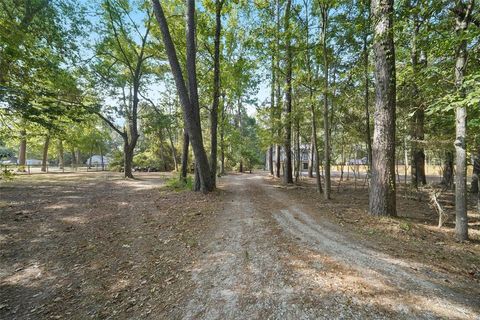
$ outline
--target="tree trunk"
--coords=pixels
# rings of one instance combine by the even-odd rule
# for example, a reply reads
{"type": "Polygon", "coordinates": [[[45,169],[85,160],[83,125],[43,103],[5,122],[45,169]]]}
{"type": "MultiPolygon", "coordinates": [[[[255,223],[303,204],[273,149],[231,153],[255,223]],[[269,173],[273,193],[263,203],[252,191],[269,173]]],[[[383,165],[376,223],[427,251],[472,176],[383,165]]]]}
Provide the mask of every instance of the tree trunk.
{"type": "Polygon", "coordinates": [[[171,37],[167,21],[162,8],[158,0],[152,0],[155,15],[161,31],[164,45],[175,81],[177,90],[182,107],[186,127],[195,157],[195,161],[199,169],[199,174],[201,185],[201,191],[205,192],[212,191],[214,188],[210,173],[210,167],[208,159],[203,143],[200,119],[196,75],[195,16],[195,0],[187,0],[187,63],[187,68],[189,91],[187,88],[178,59],[175,47],[171,37]]]}
{"type": "Polygon", "coordinates": [[[90,147],[90,150],[88,162],[88,168],[90,169],[92,164],[93,148],[94,150],[93,145],[93,143],[90,147]]]}
{"type": "Polygon", "coordinates": [[[100,144],[100,148],[98,149],[100,149],[101,163],[101,170],[104,171],[105,169],[104,157],[102,144],[100,144]]]}
{"type": "Polygon", "coordinates": [[[292,57],[290,21],[291,0],[287,0],[285,16],[286,50],[286,75],[285,110],[286,114],[285,135],[285,149],[284,172],[284,183],[288,184],[293,183],[292,168],[292,149],[291,151],[292,128],[292,57]]]}
{"type": "Polygon", "coordinates": [[[224,129],[225,123],[225,93],[223,93],[222,98],[221,113],[221,117],[220,138],[221,158],[221,175],[225,175],[225,150],[224,133],[225,127],[224,129]]]}
{"type": "Polygon", "coordinates": [[[211,147],[210,166],[211,176],[210,176],[214,189],[216,186],[217,158],[217,136],[218,114],[220,91],[220,41],[222,24],[221,23],[221,12],[224,0],[216,0],[215,7],[215,12],[216,22],[214,42],[214,70],[213,93],[213,99],[212,108],[210,114],[211,126],[210,130],[211,134],[211,147]]]}
{"type": "Polygon", "coordinates": [[[23,129],[20,132],[20,140],[19,155],[18,164],[19,166],[18,171],[25,172],[26,160],[26,152],[27,142],[26,131],[27,130],[23,129]]]}
{"type": "Polygon", "coordinates": [[[323,193],[320,174],[320,169],[319,167],[320,163],[319,159],[318,142],[316,125],[316,121],[313,119],[316,119],[316,114],[315,107],[313,103],[313,90],[310,90],[310,108],[312,119],[312,134],[313,138],[314,156],[314,161],[316,184],[316,189],[318,193],[323,193]]]}
{"type": "MultiPolygon", "coordinates": [[[[468,239],[467,195],[466,178],[467,169],[466,162],[466,133],[467,125],[466,120],[467,114],[465,105],[457,106],[455,111],[456,123],[456,138],[454,144],[456,153],[455,162],[456,167],[455,184],[455,208],[456,216],[455,231],[457,240],[463,241],[468,239]]],[[[464,13],[464,17],[456,16],[455,31],[458,39],[461,39],[456,53],[455,76],[455,84],[459,95],[463,98],[466,96],[463,88],[462,89],[467,60],[467,41],[462,38],[468,27],[471,11],[473,10],[474,0],[470,0],[465,8],[463,1],[458,1],[457,5],[464,13]]]]}
{"type": "Polygon", "coordinates": [[[268,152],[268,164],[270,175],[272,175],[272,177],[274,173],[273,164],[273,146],[270,146],[268,152]]]}
{"type": "MultiPolygon", "coordinates": [[[[280,70],[280,7],[281,5],[280,0],[276,0],[276,26],[275,35],[276,43],[275,50],[277,59],[275,60],[276,66],[276,71],[275,75],[276,85],[276,103],[277,123],[281,123],[282,111],[281,99],[281,95],[280,70]]],[[[275,150],[275,158],[276,162],[275,175],[279,179],[281,175],[281,147],[277,142],[275,150]]],[[[277,137],[280,141],[282,130],[280,126],[277,130],[277,137]]]]}
{"type": "Polygon", "coordinates": [[[413,81],[412,86],[413,90],[412,94],[414,106],[414,113],[411,122],[411,131],[410,135],[412,140],[411,157],[412,157],[411,166],[411,181],[413,186],[417,188],[419,184],[426,185],[425,162],[425,155],[423,146],[424,138],[424,123],[425,113],[423,105],[420,99],[420,91],[416,82],[419,72],[419,67],[426,67],[426,56],[422,51],[419,55],[418,43],[418,39],[420,31],[420,21],[417,13],[414,13],[412,44],[411,58],[413,73],[413,81]]]}
{"type": "Polygon", "coordinates": [[[396,195],[395,172],[395,123],[396,101],[395,56],[393,37],[393,0],[372,0],[372,7],[373,20],[375,24],[374,31],[374,41],[376,90],[372,163],[372,174],[369,197],[369,213],[376,216],[396,216],[396,195]]]}
{"type": "Polygon", "coordinates": [[[60,138],[58,141],[58,153],[59,169],[62,170],[64,169],[64,155],[63,142],[60,138]]]}
{"type": "MultiPolygon", "coordinates": [[[[272,133],[271,131],[272,136],[275,136],[275,132],[276,128],[273,124],[275,120],[276,115],[275,108],[275,87],[276,81],[275,58],[275,48],[273,43],[272,47],[273,47],[272,51],[271,60],[271,86],[270,109],[270,116],[272,124],[271,129],[272,133]]],[[[272,144],[269,148],[268,161],[269,170],[271,175],[273,176],[274,174],[273,161],[273,146],[272,144]]]]}
{"type": "Polygon", "coordinates": [[[182,155],[181,166],[181,172],[180,179],[186,182],[188,170],[188,164],[189,144],[189,137],[187,132],[184,128],[183,139],[182,155]]]}
{"type": "Polygon", "coordinates": [[[474,156],[473,163],[473,173],[471,183],[471,187],[470,191],[475,194],[479,193],[479,188],[480,168],[480,146],[478,146],[476,155],[474,156]]]}
{"type": "Polygon", "coordinates": [[[279,178],[280,177],[281,167],[281,149],[280,145],[277,144],[275,147],[275,177],[279,178]]]}
{"type": "Polygon", "coordinates": [[[324,169],[325,177],[324,197],[326,200],[330,199],[331,188],[330,165],[330,140],[329,117],[328,95],[329,87],[329,66],[327,46],[327,38],[328,16],[328,12],[329,10],[328,5],[323,4],[321,8],[322,18],[322,26],[321,39],[323,52],[324,64],[324,73],[323,108],[324,132],[324,169]]]}
{"type": "Polygon", "coordinates": [[[47,172],[48,160],[48,151],[50,140],[50,134],[47,134],[45,138],[45,140],[43,148],[42,164],[41,171],[43,172],[47,172]]]}
{"type": "MultiPolygon", "coordinates": [[[[312,127],[312,131],[310,147],[309,153],[308,168],[308,176],[309,178],[313,178],[313,174],[314,158],[314,145],[313,138],[314,140],[313,129],[313,125],[312,127]]],[[[314,119],[311,120],[314,121],[314,119]]]]}
{"type": "Polygon", "coordinates": [[[443,167],[443,172],[441,184],[448,188],[452,188],[453,184],[454,174],[454,155],[452,151],[446,151],[445,156],[443,167]]]}
{"type": "Polygon", "coordinates": [[[298,116],[296,120],[295,133],[295,142],[296,146],[295,159],[295,166],[296,170],[295,175],[295,181],[298,182],[301,170],[301,163],[300,136],[300,122],[298,118],[298,116]]]}
{"type": "Polygon", "coordinates": [[[133,179],[134,178],[132,170],[133,156],[133,149],[130,145],[128,141],[128,138],[124,137],[124,177],[133,179]]]}
{"type": "Polygon", "coordinates": [[[194,191],[201,191],[201,178],[200,178],[198,166],[195,163],[194,172],[194,187],[193,185],[194,191]]]}
{"type": "Polygon", "coordinates": [[[364,34],[363,44],[364,66],[365,95],[364,99],[365,113],[365,128],[367,151],[367,156],[368,170],[371,174],[372,164],[372,145],[370,123],[370,108],[369,104],[370,96],[369,82],[370,84],[369,75],[369,63],[368,40],[368,34],[364,34]]]}

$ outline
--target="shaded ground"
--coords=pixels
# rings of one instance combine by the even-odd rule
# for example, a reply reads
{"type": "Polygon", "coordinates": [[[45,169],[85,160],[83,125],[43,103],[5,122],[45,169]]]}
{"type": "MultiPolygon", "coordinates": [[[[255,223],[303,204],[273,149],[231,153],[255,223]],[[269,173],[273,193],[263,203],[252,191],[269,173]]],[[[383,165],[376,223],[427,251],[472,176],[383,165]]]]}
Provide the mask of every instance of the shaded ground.
{"type": "Polygon", "coordinates": [[[480,249],[477,230],[473,224],[472,242],[460,245],[452,241],[450,231],[435,229],[433,213],[425,202],[407,199],[399,200],[401,218],[374,220],[366,215],[366,191],[346,184],[340,186],[327,204],[316,194],[310,182],[294,188],[279,188],[276,181],[264,175],[231,175],[219,179],[219,191],[211,196],[189,192],[173,192],[158,188],[165,178],[158,174],[139,174],[139,180],[125,181],[111,172],[22,177],[0,190],[0,318],[29,319],[326,319],[338,318],[357,319],[425,318],[478,319],[480,315],[480,288],[479,283],[480,249]]]}

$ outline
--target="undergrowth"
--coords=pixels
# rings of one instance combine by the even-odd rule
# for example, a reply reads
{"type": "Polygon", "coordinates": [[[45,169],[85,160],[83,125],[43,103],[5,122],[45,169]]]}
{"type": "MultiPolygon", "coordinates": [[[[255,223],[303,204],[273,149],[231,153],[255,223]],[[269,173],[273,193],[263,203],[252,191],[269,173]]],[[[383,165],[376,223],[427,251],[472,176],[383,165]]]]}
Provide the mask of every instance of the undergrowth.
{"type": "Polygon", "coordinates": [[[166,188],[170,190],[179,191],[188,191],[193,190],[193,180],[191,176],[188,176],[185,180],[178,177],[174,177],[167,180],[166,179],[165,188],[166,188]]]}

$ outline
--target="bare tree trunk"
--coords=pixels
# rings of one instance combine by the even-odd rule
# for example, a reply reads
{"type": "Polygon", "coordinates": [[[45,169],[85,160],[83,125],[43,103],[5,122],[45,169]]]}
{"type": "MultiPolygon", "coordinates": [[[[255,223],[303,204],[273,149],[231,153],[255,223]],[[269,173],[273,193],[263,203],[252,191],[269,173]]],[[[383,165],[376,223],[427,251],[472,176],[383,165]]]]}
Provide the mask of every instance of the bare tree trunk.
{"type": "Polygon", "coordinates": [[[330,140],[329,117],[328,90],[329,92],[329,66],[327,46],[327,35],[329,7],[325,4],[321,5],[322,25],[321,39],[323,52],[324,64],[324,73],[323,108],[324,132],[324,164],[325,180],[324,197],[326,200],[330,199],[331,188],[330,165],[330,140]]]}
{"type": "Polygon", "coordinates": [[[475,157],[474,155],[473,164],[473,173],[471,183],[471,190],[470,188],[471,193],[475,194],[479,193],[479,188],[480,168],[480,146],[477,146],[477,151],[475,157]]]}
{"type": "Polygon", "coordinates": [[[225,148],[224,135],[225,127],[224,129],[225,123],[225,93],[223,93],[222,103],[221,110],[221,117],[220,138],[221,158],[221,175],[225,175],[225,148]]]}
{"type": "Polygon", "coordinates": [[[393,0],[372,0],[372,7],[373,20],[375,24],[374,31],[374,40],[376,92],[372,162],[372,176],[370,184],[369,203],[369,213],[376,216],[396,216],[396,195],[395,172],[395,120],[396,104],[395,51],[393,39],[393,0]]]}
{"type": "Polygon", "coordinates": [[[183,139],[182,157],[181,164],[181,172],[180,179],[186,182],[188,170],[188,164],[189,144],[189,137],[187,132],[184,128],[183,139]]]}
{"type": "Polygon", "coordinates": [[[133,149],[129,143],[128,138],[124,138],[124,177],[133,179],[134,178],[132,169],[133,157],[133,149]]]}
{"type": "Polygon", "coordinates": [[[446,151],[442,171],[443,171],[441,184],[445,186],[445,187],[452,188],[453,184],[454,174],[454,156],[453,152],[449,150],[450,151],[446,151]]]}
{"type": "Polygon", "coordinates": [[[369,75],[369,63],[368,40],[368,36],[367,32],[364,36],[363,43],[364,67],[365,94],[364,100],[365,110],[365,129],[367,149],[367,160],[369,173],[371,173],[372,161],[372,144],[370,122],[370,108],[369,104],[370,96],[369,82],[370,84],[369,75]]]}
{"type": "MultiPolygon", "coordinates": [[[[455,208],[456,216],[455,231],[457,240],[463,241],[468,239],[467,195],[466,178],[467,169],[466,162],[466,131],[467,125],[466,120],[467,114],[465,105],[457,106],[455,111],[456,119],[456,138],[454,144],[456,152],[455,165],[456,165],[455,186],[455,208]]],[[[466,5],[461,1],[457,1],[457,5],[458,9],[463,11],[464,17],[456,16],[455,31],[458,38],[461,39],[456,54],[455,77],[455,84],[460,96],[465,97],[464,89],[462,89],[467,60],[467,41],[462,38],[468,27],[471,14],[474,4],[474,0],[469,0],[466,5]]]]}
{"type": "MultiPolygon", "coordinates": [[[[314,158],[314,145],[313,138],[314,140],[313,129],[313,125],[312,128],[312,132],[310,146],[309,154],[308,167],[308,176],[309,178],[313,178],[313,174],[314,158]]],[[[314,121],[314,119],[311,120],[314,121]]]]}
{"type": "Polygon", "coordinates": [[[296,167],[295,176],[295,181],[298,182],[301,170],[301,156],[300,151],[301,153],[300,146],[300,122],[298,118],[298,116],[296,120],[295,133],[295,142],[296,146],[295,159],[295,169],[296,167]]]}
{"type": "Polygon", "coordinates": [[[45,138],[43,149],[42,164],[41,171],[43,172],[47,172],[48,160],[48,152],[50,140],[50,134],[47,134],[45,138]]]}
{"type": "MultiPolygon", "coordinates": [[[[313,142],[314,148],[314,163],[315,171],[316,185],[316,189],[318,193],[322,193],[323,192],[322,188],[319,165],[320,165],[319,157],[318,144],[317,132],[316,127],[316,122],[312,121],[313,142]]],[[[315,107],[313,103],[313,93],[311,90],[310,95],[310,102],[311,100],[310,108],[312,119],[315,119],[316,117],[315,107]]]]}
{"type": "Polygon", "coordinates": [[[217,136],[218,114],[220,91],[220,41],[222,24],[221,23],[221,11],[225,0],[216,0],[215,5],[215,12],[216,22],[214,44],[214,73],[213,96],[212,108],[210,113],[211,127],[211,139],[210,176],[214,189],[216,186],[217,158],[217,136]]]}
{"type": "Polygon", "coordinates": [[[270,173],[271,176],[272,174],[272,177],[274,173],[273,164],[273,146],[270,146],[268,152],[268,165],[270,173]]]}
{"type": "Polygon", "coordinates": [[[420,91],[416,83],[420,67],[426,67],[426,57],[423,51],[419,55],[418,43],[418,39],[420,31],[420,27],[421,23],[417,12],[415,12],[413,19],[413,26],[412,45],[411,58],[413,73],[413,81],[412,85],[413,91],[414,113],[411,122],[411,132],[412,142],[411,155],[412,159],[411,164],[411,181],[413,186],[417,188],[419,184],[426,185],[425,162],[425,156],[424,149],[422,144],[424,139],[424,123],[425,113],[423,105],[420,99],[420,91]]]}
{"type": "Polygon", "coordinates": [[[275,147],[275,162],[276,160],[275,169],[275,177],[279,178],[281,174],[280,175],[281,167],[281,149],[280,145],[277,144],[275,147]]]}
{"type": "Polygon", "coordinates": [[[286,76],[285,109],[286,114],[285,137],[285,146],[284,175],[284,183],[293,183],[292,168],[292,152],[291,148],[292,130],[292,118],[291,120],[292,112],[292,57],[290,21],[291,0],[287,0],[285,16],[286,49],[286,76]]]}
{"type": "Polygon", "coordinates": [[[60,138],[58,141],[58,153],[59,169],[63,170],[64,168],[64,155],[63,142],[60,138]]]}
{"type": "MultiPolygon", "coordinates": [[[[275,87],[276,81],[275,58],[275,50],[274,46],[271,47],[273,47],[272,51],[271,60],[271,86],[270,109],[270,113],[271,121],[273,124],[276,116],[275,107],[275,87]]],[[[269,146],[268,163],[270,173],[273,177],[274,174],[273,161],[273,145],[269,146]]],[[[275,126],[272,124],[271,128],[272,132],[272,136],[276,135],[275,134],[274,131],[276,130],[275,126]]]]}
{"type": "Polygon", "coordinates": [[[27,143],[26,130],[24,129],[23,128],[20,132],[20,138],[19,157],[18,164],[19,166],[18,171],[25,172],[26,160],[26,151],[27,143]]]}
{"type": "Polygon", "coordinates": [[[101,170],[104,171],[105,169],[104,156],[102,144],[100,143],[99,147],[100,151],[101,161],[101,170]]]}
{"type": "Polygon", "coordinates": [[[197,166],[201,184],[200,189],[204,192],[212,191],[214,188],[210,173],[210,167],[208,159],[203,143],[200,119],[196,75],[195,16],[195,0],[187,0],[187,64],[187,68],[189,90],[187,88],[178,59],[175,47],[171,37],[167,21],[162,8],[158,0],[152,0],[155,15],[161,31],[164,44],[176,85],[177,90],[183,111],[186,127],[195,157],[195,161],[197,166]]]}
{"type": "MultiPolygon", "coordinates": [[[[281,122],[282,112],[281,90],[280,75],[280,9],[281,5],[280,0],[276,0],[276,24],[275,37],[276,41],[275,50],[277,59],[275,60],[276,66],[276,104],[277,120],[279,124],[281,122]]],[[[275,147],[275,159],[276,161],[275,176],[280,179],[282,166],[281,163],[281,146],[277,143],[275,147]]],[[[277,138],[280,139],[282,132],[281,126],[277,130],[277,138]]]]}

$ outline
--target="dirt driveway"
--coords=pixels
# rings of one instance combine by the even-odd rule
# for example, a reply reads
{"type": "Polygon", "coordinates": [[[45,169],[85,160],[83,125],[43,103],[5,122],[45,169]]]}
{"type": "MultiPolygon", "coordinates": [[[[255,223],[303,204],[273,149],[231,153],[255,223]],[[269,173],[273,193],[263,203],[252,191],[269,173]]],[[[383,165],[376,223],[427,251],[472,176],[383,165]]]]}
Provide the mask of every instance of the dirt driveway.
{"type": "Polygon", "coordinates": [[[478,319],[480,315],[480,288],[475,284],[459,281],[457,277],[442,273],[429,266],[400,260],[377,252],[367,244],[362,244],[322,217],[322,213],[289,196],[289,192],[278,188],[261,175],[234,175],[223,180],[222,186],[227,192],[224,199],[225,207],[218,217],[216,230],[212,238],[204,244],[207,251],[203,258],[192,268],[192,277],[195,282],[195,290],[178,312],[178,318],[201,319],[361,319],[421,318],[478,319]]]}
{"type": "Polygon", "coordinates": [[[158,190],[164,178],[146,175],[135,181],[125,181],[111,176],[55,179],[48,182],[23,180],[11,186],[1,188],[0,257],[0,318],[11,319],[335,319],[412,319],[480,319],[480,289],[478,283],[441,270],[428,264],[394,257],[375,249],[376,243],[363,240],[328,219],[308,201],[301,201],[288,190],[279,188],[263,174],[229,175],[219,179],[219,192],[206,196],[191,192],[171,192],[158,190]]]}

